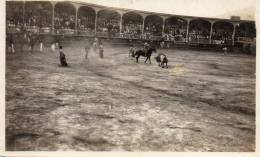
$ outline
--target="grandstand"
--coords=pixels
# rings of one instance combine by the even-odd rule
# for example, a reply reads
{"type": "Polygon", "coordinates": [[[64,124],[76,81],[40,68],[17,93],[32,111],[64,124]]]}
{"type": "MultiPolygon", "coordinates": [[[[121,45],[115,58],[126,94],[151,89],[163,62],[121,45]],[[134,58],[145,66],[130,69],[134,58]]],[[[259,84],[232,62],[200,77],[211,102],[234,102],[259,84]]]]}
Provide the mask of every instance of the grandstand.
{"type": "Polygon", "coordinates": [[[157,40],[155,41],[165,40],[173,46],[180,44],[185,46],[190,45],[203,45],[203,47],[217,47],[224,44],[234,47],[244,47],[249,44],[251,45],[255,45],[256,30],[254,21],[242,20],[238,18],[225,19],[213,18],[206,18],[187,16],[165,14],[118,8],[114,8],[98,5],[76,2],[34,1],[6,1],[6,16],[7,34],[16,33],[20,33],[25,30],[36,34],[52,36],[61,35],[79,37],[77,36],[94,37],[127,39],[144,40],[157,40]]]}

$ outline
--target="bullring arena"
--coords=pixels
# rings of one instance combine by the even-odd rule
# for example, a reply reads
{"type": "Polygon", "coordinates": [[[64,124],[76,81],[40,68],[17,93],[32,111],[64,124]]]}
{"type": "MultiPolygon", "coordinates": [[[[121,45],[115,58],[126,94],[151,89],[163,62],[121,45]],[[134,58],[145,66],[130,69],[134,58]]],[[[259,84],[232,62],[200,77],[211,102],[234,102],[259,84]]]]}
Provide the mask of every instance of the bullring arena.
{"type": "Polygon", "coordinates": [[[244,151],[249,152],[255,150],[255,31],[254,21],[230,20],[182,16],[136,11],[75,2],[53,2],[7,1],[6,6],[7,15],[6,81],[6,151],[40,151],[44,150],[53,151],[61,150],[92,151],[221,151],[234,152],[244,151]],[[139,63],[129,55],[129,48],[133,45],[138,49],[142,49],[145,41],[158,50],[152,54],[151,63],[144,63],[144,57],[140,57],[139,63]],[[153,57],[163,52],[168,58],[168,68],[160,68],[153,57]],[[102,41],[104,49],[104,58],[99,58],[99,52],[94,50],[92,44],[95,37],[102,41]],[[59,45],[62,45],[69,67],[61,67],[59,60],[59,45]],[[91,45],[87,58],[85,49],[86,45],[91,45]],[[223,46],[229,50],[225,55],[222,50],[223,46]],[[27,43],[24,39],[31,39],[27,43]]]}

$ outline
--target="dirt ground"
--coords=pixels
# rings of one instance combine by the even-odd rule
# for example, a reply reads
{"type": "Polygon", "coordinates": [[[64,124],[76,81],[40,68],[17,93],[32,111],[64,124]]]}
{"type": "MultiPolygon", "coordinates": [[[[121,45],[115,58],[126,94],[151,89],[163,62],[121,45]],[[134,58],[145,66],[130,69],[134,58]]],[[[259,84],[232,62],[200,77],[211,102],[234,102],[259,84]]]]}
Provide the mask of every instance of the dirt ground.
{"type": "Polygon", "coordinates": [[[167,54],[169,61],[169,69],[160,69],[153,58],[152,64],[143,64],[143,57],[138,64],[133,60],[129,59],[127,46],[110,45],[105,43],[104,59],[99,59],[97,54],[90,52],[88,61],[84,59],[84,45],[80,42],[63,45],[70,68],[60,68],[58,54],[47,50],[42,53],[35,51],[31,54],[27,52],[13,54],[7,53],[6,78],[6,149],[19,151],[23,150],[38,151],[46,150],[50,151],[63,150],[90,151],[229,151],[255,151],[255,57],[238,54],[230,54],[225,56],[218,52],[173,49],[169,50],[157,50],[167,54]]]}

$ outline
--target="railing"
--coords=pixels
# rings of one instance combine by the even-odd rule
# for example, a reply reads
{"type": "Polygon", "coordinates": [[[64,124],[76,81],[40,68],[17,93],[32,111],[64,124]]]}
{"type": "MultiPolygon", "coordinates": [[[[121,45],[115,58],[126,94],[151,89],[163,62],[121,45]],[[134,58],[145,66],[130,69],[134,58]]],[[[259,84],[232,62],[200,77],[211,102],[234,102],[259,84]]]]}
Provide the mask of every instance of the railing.
{"type": "Polygon", "coordinates": [[[163,37],[160,35],[154,35],[151,33],[145,32],[142,36],[141,34],[141,39],[148,40],[159,40],[163,37]]]}
{"type": "Polygon", "coordinates": [[[151,36],[151,40],[158,40],[162,39],[162,36],[151,36]]]}
{"type": "Polygon", "coordinates": [[[111,36],[112,37],[116,38],[120,38],[120,33],[112,33],[111,36]]]}
{"type": "Polygon", "coordinates": [[[39,33],[39,27],[37,26],[26,26],[26,31],[36,34],[39,33]]]}
{"type": "Polygon", "coordinates": [[[182,36],[171,36],[173,37],[169,37],[168,40],[166,37],[166,41],[171,42],[178,43],[182,43],[186,42],[186,38],[182,36]]]}
{"type": "Polygon", "coordinates": [[[98,32],[95,34],[99,37],[108,37],[109,36],[108,32],[98,32]]]}
{"type": "Polygon", "coordinates": [[[75,30],[73,29],[56,29],[55,32],[57,35],[75,35],[75,30]]]}
{"type": "Polygon", "coordinates": [[[7,33],[17,33],[21,32],[21,26],[18,26],[10,24],[11,25],[8,25],[6,29],[7,33]]]}
{"type": "Polygon", "coordinates": [[[209,44],[209,39],[207,38],[200,37],[198,38],[191,38],[189,39],[189,43],[196,44],[194,43],[199,44],[209,44]]]}
{"type": "Polygon", "coordinates": [[[232,43],[232,39],[224,40],[214,40],[213,38],[212,43],[213,44],[219,45],[224,44],[231,45],[232,43]]]}
{"type": "Polygon", "coordinates": [[[89,30],[77,30],[78,34],[77,32],[77,35],[82,36],[90,36],[91,37],[95,35],[95,32],[92,30],[93,31],[89,30]]]}
{"type": "Polygon", "coordinates": [[[96,35],[98,37],[111,38],[120,38],[121,37],[119,32],[117,33],[110,32],[112,33],[105,32],[97,32],[96,35]]]}
{"type": "Polygon", "coordinates": [[[237,40],[239,42],[254,42],[255,40],[255,38],[249,37],[238,37],[237,40]]]}
{"type": "Polygon", "coordinates": [[[125,33],[121,33],[120,36],[121,38],[128,39],[140,39],[141,37],[141,35],[139,34],[133,34],[125,33]]]}
{"type": "Polygon", "coordinates": [[[51,32],[51,27],[43,27],[39,29],[39,33],[42,34],[50,34],[51,32]]]}

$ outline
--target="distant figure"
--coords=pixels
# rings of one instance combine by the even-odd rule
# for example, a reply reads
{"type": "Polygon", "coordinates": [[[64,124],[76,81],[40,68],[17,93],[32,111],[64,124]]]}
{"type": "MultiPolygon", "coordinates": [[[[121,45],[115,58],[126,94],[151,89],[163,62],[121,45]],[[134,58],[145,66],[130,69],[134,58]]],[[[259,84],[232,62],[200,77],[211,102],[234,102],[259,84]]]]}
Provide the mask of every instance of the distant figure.
{"type": "Polygon", "coordinates": [[[56,52],[56,48],[57,50],[59,46],[59,42],[57,41],[56,41],[52,43],[51,46],[51,50],[52,52],[56,52]]]}
{"type": "MultiPolygon", "coordinates": [[[[9,52],[14,53],[15,53],[14,44],[13,39],[13,35],[11,34],[9,38],[8,49],[9,52]]],[[[8,38],[7,37],[7,39],[8,39],[8,38]]]]}
{"type": "Polygon", "coordinates": [[[60,62],[61,66],[66,67],[68,66],[66,59],[66,57],[62,50],[62,46],[60,46],[59,49],[60,58],[60,62]]]}
{"type": "Polygon", "coordinates": [[[170,42],[166,42],[166,48],[169,49],[170,47],[170,42]]]}
{"type": "Polygon", "coordinates": [[[165,42],[163,38],[160,43],[160,47],[163,48],[165,48],[165,42]]]}
{"type": "Polygon", "coordinates": [[[98,47],[98,39],[99,38],[95,37],[93,43],[93,49],[95,53],[98,47]]]}
{"type": "Polygon", "coordinates": [[[90,45],[88,43],[85,47],[85,59],[88,59],[88,54],[90,50],[90,45]]]}
{"type": "Polygon", "coordinates": [[[54,52],[55,52],[55,46],[56,48],[55,43],[52,43],[51,46],[51,51],[54,52]]]}
{"type": "Polygon", "coordinates": [[[134,58],[135,57],[135,53],[136,49],[134,45],[131,45],[129,49],[129,57],[134,58]]]}
{"type": "Polygon", "coordinates": [[[40,47],[40,52],[43,52],[44,47],[42,37],[39,37],[40,47]]]}
{"type": "Polygon", "coordinates": [[[104,53],[104,48],[102,42],[100,42],[99,47],[99,52],[100,58],[104,58],[103,51],[104,53]]]}
{"type": "Polygon", "coordinates": [[[60,44],[57,40],[55,44],[55,49],[59,49],[58,48],[60,44]]]}
{"type": "Polygon", "coordinates": [[[28,35],[29,48],[28,49],[32,54],[33,50],[33,49],[37,39],[36,40],[36,36],[35,38],[30,32],[28,35]]]}
{"type": "Polygon", "coordinates": [[[226,55],[227,55],[227,47],[225,46],[221,49],[223,50],[223,54],[226,55]]]}

